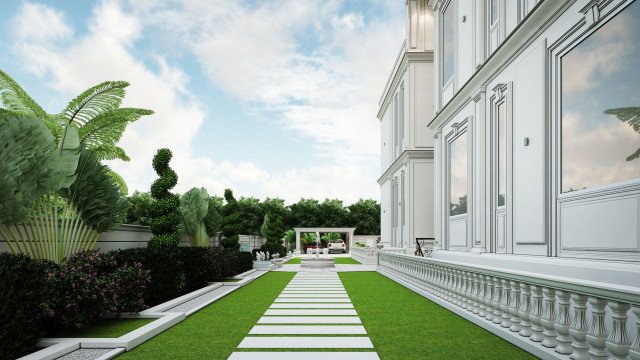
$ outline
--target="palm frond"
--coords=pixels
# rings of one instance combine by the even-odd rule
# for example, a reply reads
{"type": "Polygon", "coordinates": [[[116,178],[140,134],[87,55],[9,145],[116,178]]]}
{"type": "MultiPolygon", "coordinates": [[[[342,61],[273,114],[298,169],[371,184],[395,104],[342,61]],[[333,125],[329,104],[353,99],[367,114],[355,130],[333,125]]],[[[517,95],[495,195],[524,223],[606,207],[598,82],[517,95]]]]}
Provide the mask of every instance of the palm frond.
{"type": "Polygon", "coordinates": [[[117,146],[109,146],[101,145],[92,149],[94,153],[98,158],[100,160],[115,160],[117,159],[125,161],[129,161],[130,159],[123,149],[117,146]]]}
{"type": "Polygon", "coordinates": [[[18,85],[16,81],[0,69],[0,93],[3,105],[6,109],[27,114],[41,118],[47,117],[47,113],[18,85]]]}
{"type": "Polygon", "coordinates": [[[104,82],[85,91],[69,103],[67,107],[62,113],[68,124],[73,124],[78,127],[81,127],[97,116],[105,112],[118,108],[122,102],[126,92],[125,89],[130,83],[122,81],[109,81],[104,82]]]}
{"type": "MultiPolygon", "coordinates": [[[[624,108],[617,108],[605,110],[604,113],[610,115],[614,115],[621,121],[629,124],[635,131],[640,133],[640,107],[626,107],[624,108]]],[[[635,152],[627,157],[625,161],[631,161],[640,158],[640,147],[635,152]]]]}
{"type": "Polygon", "coordinates": [[[123,194],[123,195],[127,196],[128,194],[128,187],[125,180],[119,174],[114,171],[110,169],[109,169],[108,173],[112,178],[115,183],[120,189],[123,194]]]}

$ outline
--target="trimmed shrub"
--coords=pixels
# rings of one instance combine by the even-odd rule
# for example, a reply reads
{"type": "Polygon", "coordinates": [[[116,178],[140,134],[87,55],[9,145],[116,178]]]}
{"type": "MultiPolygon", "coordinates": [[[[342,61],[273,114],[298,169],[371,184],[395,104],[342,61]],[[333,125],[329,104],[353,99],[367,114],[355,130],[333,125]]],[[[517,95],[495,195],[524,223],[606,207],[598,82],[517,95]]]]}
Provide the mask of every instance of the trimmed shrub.
{"type": "Polygon", "coordinates": [[[46,309],[47,289],[44,285],[47,274],[57,268],[56,264],[47,261],[37,260],[21,255],[13,255],[6,253],[0,253],[0,339],[2,339],[0,349],[0,359],[14,359],[35,351],[35,347],[43,333],[41,329],[41,322],[46,316],[46,309]]]}
{"type": "Polygon", "coordinates": [[[181,220],[181,215],[179,209],[180,203],[180,199],[178,195],[170,193],[170,190],[177,184],[178,178],[174,170],[169,167],[169,163],[172,157],[172,152],[168,149],[164,148],[158,150],[153,159],[153,168],[160,177],[151,185],[151,194],[156,201],[154,202],[150,212],[153,219],[150,225],[153,236],[148,243],[149,247],[170,248],[177,248],[180,242],[179,224],[181,220]]]}
{"type": "Polygon", "coordinates": [[[64,327],[82,328],[112,312],[137,312],[144,309],[142,293],[150,282],[149,272],[142,269],[141,263],[122,264],[120,267],[112,253],[102,254],[91,251],[81,251],[70,257],[58,270],[47,274],[46,283],[49,293],[47,304],[49,319],[49,330],[54,332],[57,328],[64,327]]]}
{"type": "Polygon", "coordinates": [[[223,216],[222,221],[221,232],[223,237],[221,241],[222,246],[229,252],[236,252],[240,250],[239,235],[241,231],[241,221],[242,223],[241,215],[239,211],[237,201],[233,195],[232,189],[225,189],[224,196],[226,203],[222,209],[223,216]]]}
{"type": "Polygon", "coordinates": [[[236,274],[238,274],[251,270],[253,267],[253,261],[254,257],[251,252],[239,252],[237,255],[236,270],[236,274]]]}

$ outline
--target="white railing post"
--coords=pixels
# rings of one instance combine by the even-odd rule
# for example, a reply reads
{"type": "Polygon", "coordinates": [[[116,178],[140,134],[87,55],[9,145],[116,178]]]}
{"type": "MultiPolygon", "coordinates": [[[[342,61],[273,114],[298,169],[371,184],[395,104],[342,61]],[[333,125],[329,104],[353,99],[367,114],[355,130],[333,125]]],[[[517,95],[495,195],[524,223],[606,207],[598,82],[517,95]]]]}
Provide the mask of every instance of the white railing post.
{"type": "Polygon", "coordinates": [[[535,285],[531,286],[532,299],[531,312],[530,319],[532,324],[531,327],[531,333],[530,340],[537,342],[541,342],[544,340],[542,322],[541,322],[544,309],[543,304],[543,296],[542,287],[535,285]]]}
{"type": "Polygon", "coordinates": [[[486,275],[487,289],[485,295],[485,302],[486,314],[485,316],[486,320],[493,322],[495,316],[493,310],[493,301],[495,290],[495,285],[492,277],[486,275]]]}
{"type": "Polygon", "coordinates": [[[612,330],[606,342],[606,348],[611,354],[610,359],[623,360],[628,356],[631,343],[629,340],[626,326],[628,315],[627,317],[627,312],[630,308],[629,304],[616,301],[612,301],[608,303],[612,313],[611,315],[613,320],[612,325],[612,330]]]}
{"type": "Polygon", "coordinates": [[[573,350],[571,346],[572,340],[569,334],[569,329],[571,324],[570,309],[571,301],[570,303],[571,293],[567,291],[558,291],[558,305],[559,311],[554,327],[558,334],[556,338],[558,344],[555,348],[555,351],[561,354],[571,354],[573,350]]]}
{"type": "Polygon", "coordinates": [[[606,311],[605,309],[608,301],[600,298],[590,298],[588,302],[591,305],[592,321],[586,336],[586,340],[590,346],[589,354],[591,355],[591,359],[598,360],[603,360],[608,358],[608,353],[606,350],[605,345],[608,333],[605,324],[605,317],[606,311]]]}
{"type": "Polygon", "coordinates": [[[636,324],[637,334],[635,340],[631,346],[629,353],[631,360],[640,360],[640,305],[635,304],[637,305],[633,305],[632,310],[636,317],[636,324]]]}
{"type": "Polygon", "coordinates": [[[502,323],[502,312],[500,307],[502,300],[502,286],[501,281],[498,277],[494,277],[494,296],[492,300],[492,304],[494,312],[494,316],[493,323],[499,324],[502,323]]]}
{"type": "Polygon", "coordinates": [[[556,293],[554,289],[544,287],[543,289],[544,311],[543,316],[541,321],[544,328],[543,334],[545,339],[542,341],[542,345],[549,348],[555,348],[558,344],[556,339],[557,333],[554,326],[555,325],[556,311],[555,302],[556,304],[556,293]]]}
{"type": "Polygon", "coordinates": [[[531,286],[522,282],[520,285],[521,291],[521,301],[520,308],[518,309],[521,320],[521,330],[519,331],[519,335],[525,337],[530,337],[532,333],[531,328],[532,324],[530,320],[531,306],[531,286]]]}
{"type": "Polygon", "coordinates": [[[574,294],[570,297],[573,300],[574,316],[569,332],[573,340],[571,344],[573,351],[571,354],[571,359],[576,360],[587,360],[590,358],[588,353],[589,347],[586,341],[586,337],[588,326],[586,312],[586,305],[588,298],[587,296],[579,294],[574,294]]]}
{"type": "Polygon", "coordinates": [[[511,287],[508,280],[502,278],[502,290],[503,292],[502,301],[500,305],[500,308],[502,312],[502,321],[501,326],[505,328],[510,328],[512,324],[510,320],[511,316],[510,317],[511,294],[511,287]]]}

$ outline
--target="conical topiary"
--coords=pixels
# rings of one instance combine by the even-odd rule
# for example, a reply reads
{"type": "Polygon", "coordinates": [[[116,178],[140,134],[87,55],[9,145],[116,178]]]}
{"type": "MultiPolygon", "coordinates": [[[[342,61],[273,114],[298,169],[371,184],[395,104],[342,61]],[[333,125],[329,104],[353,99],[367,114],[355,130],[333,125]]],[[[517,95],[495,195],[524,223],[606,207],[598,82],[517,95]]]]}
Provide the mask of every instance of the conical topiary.
{"type": "Polygon", "coordinates": [[[151,194],[155,200],[150,211],[152,218],[151,225],[150,225],[153,236],[149,241],[148,246],[153,247],[173,248],[178,246],[180,242],[180,235],[179,226],[181,219],[181,214],[179,210],[180,200],[179,196],[169,192],[177,183],[178,178],[176,173],[168,166],[173,155],[169,149],[163,148],[158,150],[153,159],[153,168],[160,177],[151,185],[151,194]]]}

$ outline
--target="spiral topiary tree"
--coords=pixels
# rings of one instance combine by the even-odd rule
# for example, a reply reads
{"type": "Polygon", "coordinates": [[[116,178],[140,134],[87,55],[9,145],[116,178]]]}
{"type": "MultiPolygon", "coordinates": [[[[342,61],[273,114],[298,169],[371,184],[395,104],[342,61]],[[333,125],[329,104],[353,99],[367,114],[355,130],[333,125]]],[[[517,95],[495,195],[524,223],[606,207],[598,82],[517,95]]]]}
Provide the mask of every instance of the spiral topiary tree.
{"type": "Polygon", "coordinates": [[[226,203],[222,209],[223,215],[221,230],[223,237],[221,244],[226,250],[232,252],[239,251],[240,247],[239,242],[239,235],[241,231],[241,216],[238,209],[237,201],[234,196],[232,190],[228,189],[225,189],[224,196],[226,203]]]}
{"type": "Polygon", "coordinates": [[[148,243],[148,247],[176,248],[179,244],[181,235],[180,236],[179,225],[181,221],[181,214],[179,209],[180,203],[180,196],[173,194],[169,191],[177,184],[178,176],[168,165],[173,155],[169,149],[163,148],[158,150],[153,159],[152,165],[159,177],[151,186],[151,194],[155,200],[151,208],[150,212],[153,219],[150,225],[153,236],[148,243]]]}

